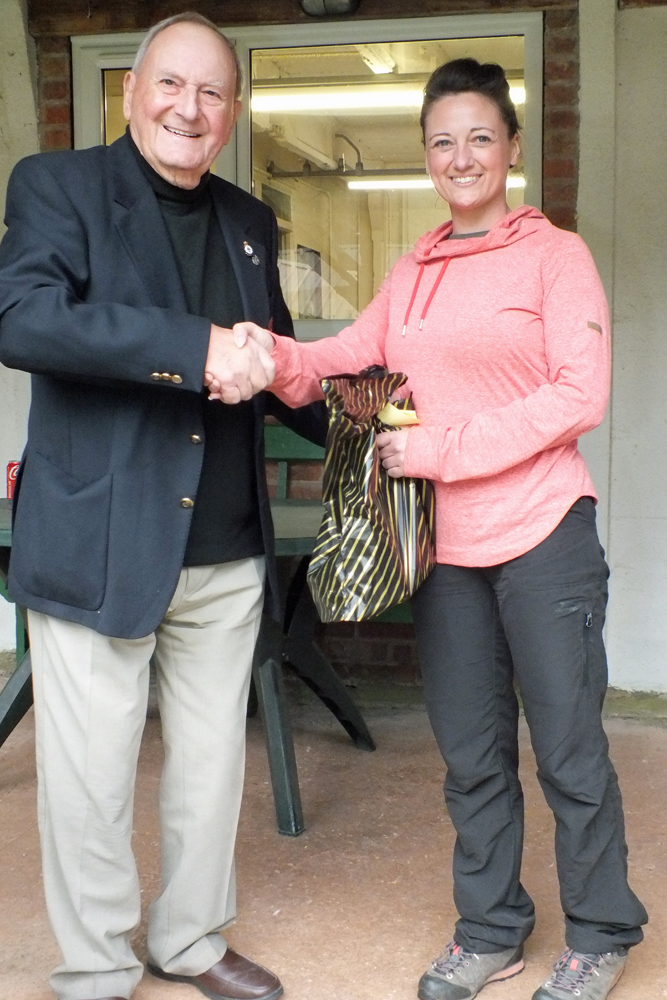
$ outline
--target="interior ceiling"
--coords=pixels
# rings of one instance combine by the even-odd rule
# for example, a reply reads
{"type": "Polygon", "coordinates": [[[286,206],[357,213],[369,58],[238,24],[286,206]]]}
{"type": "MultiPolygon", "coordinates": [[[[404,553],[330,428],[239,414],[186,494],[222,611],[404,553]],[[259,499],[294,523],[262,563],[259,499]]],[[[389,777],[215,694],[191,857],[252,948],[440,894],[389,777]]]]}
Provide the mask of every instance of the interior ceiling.
{"type": "Polygon", "coordinates": [[[252,72],[253,86],[260,86],[264,83],[274,86],[281,80],[296,82],[318,80],[322,82],[349,82],[351,78],[379,79],[363,57],[362,50],[377,49],[380,59],[387,56],[396,63],[392,73],[384,76],[384,80],[413,74],[428,75],[440,64],[451,59],[471,56],[482,62],[498,62],[510,76],[523,77],[523,36],[505,36],[503,37],[455,39],[385,43],[365,46],[345,45],[317,46],[282,49],[255,50],[252,54],[252,72]]]}
{"type": "MultiPolygon", "coordinates": [[[[498,62],[511,80],[523,80],[523,36],[509,36],[358,45],[311,46],[288,49],[255,50],[252,54],[252,90],[259,94],[263,88],[301,86],[367,84],[413,83],[419,89],[423,88],[431,72],[439,65],[451,59],[471,56],[482,62],[498,62]],[[390,73],[376,74],[368,62],[393,67],[390,73]]],[[[326,124],[329,141],[322,152],[335,160],[344,155],[347,168],[355,168],[356,154],[344,140],[334,138],[336,132],[342,132],[359,147],[365,167],[421,167],[424,161],[417,109],[408,108],[398,112],[387,109],[381,111],[323,112],[289,115],[285,112],[253,114],[253,130],[268,131],[276,127],[287,126],[293,134],[309,135],[309,139],[326,124]]],[[[292,170],[298,165],[285,161],[282,165],[287,145],[293,154],[299,155],[298,142],[281,143],[283,150],[276,149],[275,163],[292,170]]],[[[304,152],[301,159],[313,159],[304,152]]]]}
{"type": "MultiPolygon", "coordinates": [[[[384,116],[380,118],[351,117],[347,119],[338,118],[336,130],[342,132],[360,148],[365,166],[390,164],[397,166],[420,166],[424,160],[424,151],[421,142],[417,113],[410,115],[384,116]]],[[[354,167],[356,158],[352,149],[343,141],[340,150],[349,167],[354,167]]]]}

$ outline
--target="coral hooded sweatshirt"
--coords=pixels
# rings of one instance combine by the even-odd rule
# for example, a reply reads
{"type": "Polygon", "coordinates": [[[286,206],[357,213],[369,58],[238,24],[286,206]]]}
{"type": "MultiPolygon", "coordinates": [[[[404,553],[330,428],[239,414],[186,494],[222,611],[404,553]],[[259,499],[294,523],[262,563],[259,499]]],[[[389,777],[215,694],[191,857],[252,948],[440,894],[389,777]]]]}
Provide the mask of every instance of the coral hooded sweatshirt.
{"type": "Polygon", "coordinates": [[[341,372],[356,372],[373,363],[405,373],[421,425],[409,428],[404,474],[433,480],[436,498],[436,545],[438,562],[466,566],[494,566],[525,553],[547,537],[580,495],[596,495],[576,439],[603,421],[610,383],[610,344],[608,312],[604,292],[589,250],[577,235],[555,228],[538,210],[525,205],[504,217],[484,237],[450,240],[451,222],[421,237],[412,252],[398,260],[372,302],[352,325],[335,337],[301,345],[279,337],[272,355],[278,371],[271,390],[293,407],[322,397],[318,379],[341,372]]]}

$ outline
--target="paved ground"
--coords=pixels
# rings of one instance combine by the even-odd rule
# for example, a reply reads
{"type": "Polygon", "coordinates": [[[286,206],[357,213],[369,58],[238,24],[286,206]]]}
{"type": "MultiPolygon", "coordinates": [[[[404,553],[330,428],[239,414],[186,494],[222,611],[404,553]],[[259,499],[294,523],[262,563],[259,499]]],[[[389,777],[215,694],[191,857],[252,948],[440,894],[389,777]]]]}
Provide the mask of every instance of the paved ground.
{"type": "MultiPolygon", "coordinates": [[[[375,703],[364,710],[379,747],[373,755],[357,751],[323,707],[310,701],[294,705],[295,734],[307,832],[295,840],[276,833],[261,725],[250,719],[248,769],[238,851],[239,919],[228,936],[234,946],[275,969],[283,978],[287,1000],[415,1000],[417,978],[450,935],[455,917],[451,897],[450,861],[453,833],[440,799],[443,770],[418,694],[396,695],[388,705],[366,691],[364,699],[375,703]]],[[[30,712],[0,751],[0,810],[4,846],[0,861],[0,1000],[48,1000],[47,974],[58,958],[42,903],[35,811],[33,720],[30,712]]],[[[667,729],[625,719],[610,719],[607,726],[625,797],[632,883],[652,914],[644,945],[631,953],[627,971],[614,993],[614,1000],[657,1000],[667,996],[667,976],[663,944],[667,932],[666,857],[667,803],[667,729]]],[[[553,823],[534,778],[527,732],[521,729],[527,812],[524,882],[538,905],[538,924],[527,948],[525,973],[509,982],[486,987],[483,1000],[529,1000],[562,945],[562,925],[552,853],[553,823]]],[[[156,894],[159,882],[156,801],[161,754],[159,720],[148,719],[138,777],[135,842],[145,900],[156,894]]],[[[145,975],[134,1000],[193,1000],[202,995],[187,986],[167,984],[145,975]]],[[[144,927],[136,933],[136,950],[143,956],[144,927]]]]}

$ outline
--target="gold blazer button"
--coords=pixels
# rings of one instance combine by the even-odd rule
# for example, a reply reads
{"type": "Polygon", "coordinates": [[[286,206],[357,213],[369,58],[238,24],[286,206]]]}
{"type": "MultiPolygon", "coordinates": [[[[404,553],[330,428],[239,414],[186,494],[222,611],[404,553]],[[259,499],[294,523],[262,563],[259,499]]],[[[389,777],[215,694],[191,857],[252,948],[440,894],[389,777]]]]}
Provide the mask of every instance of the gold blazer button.
{"type": "Polygon", "coordinates": [[[194,502],[191,498],[185,497],[180,501],[182,508],[191,508],[194,506],[194,502]]]}
{"type": "Polygon", "coordinates": [[[175,375],[171,375],[171,379],[172,383],[177,384],[181,384],[183,380],[181,376],[177,374],[173,374],[175,375]]]}

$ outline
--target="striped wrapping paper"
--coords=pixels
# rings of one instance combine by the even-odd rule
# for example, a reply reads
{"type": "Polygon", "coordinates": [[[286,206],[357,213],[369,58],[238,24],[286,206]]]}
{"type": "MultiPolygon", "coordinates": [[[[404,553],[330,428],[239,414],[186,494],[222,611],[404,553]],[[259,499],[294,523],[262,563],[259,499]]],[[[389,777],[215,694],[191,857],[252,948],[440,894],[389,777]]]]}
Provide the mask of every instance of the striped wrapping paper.
{"type": "MultiPolygon", "coordinates": [[[[376,416],[407,378],[403,373],[389,373],[375,365],[357,375],[337,375],[321,380],[329,415],[323,488],[324,516],[308,571],[308,582],[321,619],[325,622],[365,620],[410,597],[426,578],[435,565],[434,528],[434,494],[429,480],[389,477],[380,463],[375,446],[376,432],[397,429],[385,427],[376,416]]],[[[403,409],[412,408],[409,400],[401,400],[394,405],[403,409]]]]}

